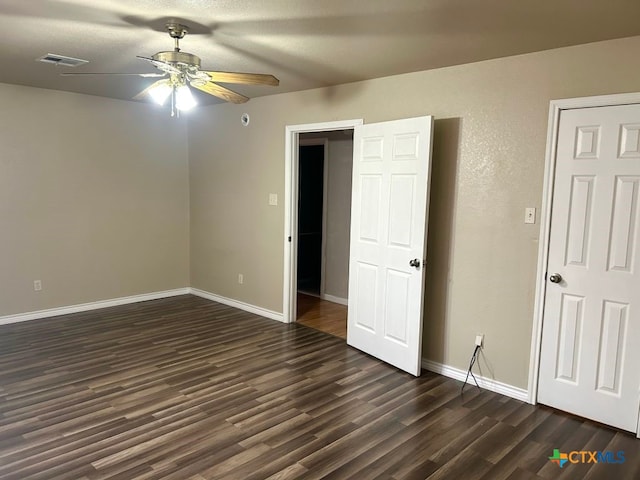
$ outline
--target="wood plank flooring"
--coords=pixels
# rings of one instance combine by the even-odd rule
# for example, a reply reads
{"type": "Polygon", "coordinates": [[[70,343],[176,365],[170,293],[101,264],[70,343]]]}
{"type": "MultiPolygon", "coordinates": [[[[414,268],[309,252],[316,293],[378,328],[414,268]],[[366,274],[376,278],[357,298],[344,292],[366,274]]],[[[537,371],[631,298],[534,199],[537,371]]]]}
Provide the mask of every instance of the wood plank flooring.
{"type": "Polygon", "coordinates": [[[314,296],[298,292],[297,299],[297,322],[301,324],[338,337],[343,339],[347,339],[347,307],[343,305],[327,301],[314,296]]]}
{"type": "Polygon", "coordinates": [[[640,479],[640,441],[628,434],[543,407],[536,407],[493,393],[469,387],[461,397],[459,382],[426,371],[419,379],[409,376],[347,346],[345,341],[298,324],[286,325],[189,295],[0,327],[0,479],[90,480],[95,479],[428,479],[640,479]],[[549,461],[555,447],[562,452],[576,450],[625,451],[625,464],[575,464],[560,468],[549,461]]]}

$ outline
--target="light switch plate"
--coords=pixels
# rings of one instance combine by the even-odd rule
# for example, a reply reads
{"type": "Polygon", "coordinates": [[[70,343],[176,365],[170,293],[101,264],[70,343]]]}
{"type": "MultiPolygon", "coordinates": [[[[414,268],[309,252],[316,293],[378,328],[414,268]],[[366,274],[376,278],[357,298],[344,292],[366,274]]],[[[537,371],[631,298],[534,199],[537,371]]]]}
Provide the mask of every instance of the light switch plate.
{"type": "Polygon", "coordinates": [[[278,197],[276,193],[270,193],[269,196],[269,205],[272,206],[277,206],[278,202],[278,197]]]}

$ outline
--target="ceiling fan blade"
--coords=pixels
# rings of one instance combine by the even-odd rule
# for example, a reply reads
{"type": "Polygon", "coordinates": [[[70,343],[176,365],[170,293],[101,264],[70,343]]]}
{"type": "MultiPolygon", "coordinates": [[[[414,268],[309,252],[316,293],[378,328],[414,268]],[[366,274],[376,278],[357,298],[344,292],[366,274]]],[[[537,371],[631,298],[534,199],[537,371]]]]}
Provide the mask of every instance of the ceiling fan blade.
{"type": "Polygon", "coordinates": [[[121,73],[99,72],[90,72],[72,73],[68,72],[66,73],[60,73],[60,76],[95,76],[99,75],[120,76],[137,76],[147,78],[163,77],[167,75],[167,73],[121,73]]]}
{"type": "Polygon", "coordinates": [[[147,61],[151,63],[157,68],[167,73],[180,74],[182,73],[181,70],[171,65],[171,64],[148,57],[141,56],[137,56],[137,58],[147,61]]]}
{"type": "Polygon", "coordinates": [[[275,76],[267,74],[244,73],[236,72],[206,71],[204,72],[208,74],[212,81],[216,82],[240,84],[253,85],[261,85],[278,86],[280,81],[275,76]]]}
{"type": "Polygon", "coordinates": [[[192,82],[191,86],[211,95],[221,98],[232,103],[238,104],[247,102],[249,98],[215,83],[209,82],[203,84],[199,82],[192,82]]]}
{"type": "Polygon", "coordinates": [[[153,83],[133,97],[134,100],[144,100],[147,96],[149,91],[158,85],[166,81],[164,78],[163,80],[159,80],[153,83]]]}

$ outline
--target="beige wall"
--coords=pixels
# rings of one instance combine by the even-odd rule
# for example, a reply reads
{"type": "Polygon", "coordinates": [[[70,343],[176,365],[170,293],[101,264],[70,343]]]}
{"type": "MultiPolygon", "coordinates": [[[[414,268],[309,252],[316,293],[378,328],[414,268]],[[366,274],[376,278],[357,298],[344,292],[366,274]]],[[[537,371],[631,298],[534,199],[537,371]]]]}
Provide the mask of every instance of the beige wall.
{"type": "Polygon", "coordinates": [[[146,105],[62,92],[0,84],[0,316],[189,286],[188,259],[189,220],[186,121],[176,122],[146,105]],[[37,279],[42,280],[43,290],[35,293],[32,282],[37,279]]]}
{"type": "Polygon", "coordinates": [[[285,126],[363,117],[366,123],[429,114],[435,115],[435,128],[423,351],[426,358],[466,370],[476,332],[486,334],[482,374],[526,389],[531,338],[539,226],[523,224],[524,207],[540,208],[549,101],[560,98],[640,91],[640,74],[636,58],[640,48],[640,37],[635,37],[339,86],[254,99],[244,106],[222,105],[200,109],[190,120],[189,129],[192,232],[191,237],[191,286],[276,311],[282,312],[284,211],[283,207],[285,126]],[[276,208],[267,206],[268,192],[278,192],[281,202],[276,208]],[[244,111],[251,115],[251,125],[243,128],[239,118],[244,111]],[[236,284],[238,272],[244,273],[244,285],[236,284]]]}
{"type": "Polygon", "coordinates": [[[348,299],[350,221],[351,187],[353,156],[353,140],[351,138],[342,140],[329,139],[328,154],[328,170],[326,232],[325,294],[344,299],[348,299]]]}

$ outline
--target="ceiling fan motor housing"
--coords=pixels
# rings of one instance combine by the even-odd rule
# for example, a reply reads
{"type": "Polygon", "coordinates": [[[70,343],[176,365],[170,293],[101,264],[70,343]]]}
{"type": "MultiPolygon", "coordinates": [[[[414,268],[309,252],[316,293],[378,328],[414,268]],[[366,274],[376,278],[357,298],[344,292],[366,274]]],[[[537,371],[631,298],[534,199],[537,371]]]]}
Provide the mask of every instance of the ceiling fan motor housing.
{"type": "Polygon", "coordinates": [[[183,65],[191,67],[196,66],[198,69],[201,65],[201,61],[199,57],[190,53],[179,51],[162,51],[151,56],[155,60],[167,63],[174,65],[183,65]]]}

